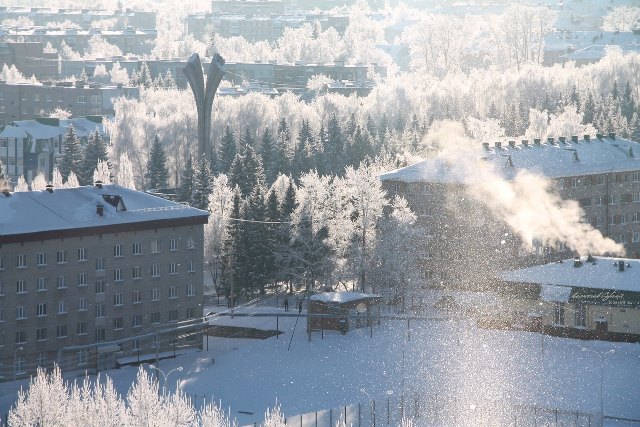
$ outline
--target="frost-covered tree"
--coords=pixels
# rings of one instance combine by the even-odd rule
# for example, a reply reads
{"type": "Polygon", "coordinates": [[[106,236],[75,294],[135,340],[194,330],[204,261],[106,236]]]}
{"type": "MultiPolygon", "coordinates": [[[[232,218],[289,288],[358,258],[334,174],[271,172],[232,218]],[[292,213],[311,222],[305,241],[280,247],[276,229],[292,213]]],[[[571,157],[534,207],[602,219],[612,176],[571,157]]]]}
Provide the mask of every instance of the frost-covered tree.
{"type": "Polygon", "coordinates": [[[10,180],[8,174],[6,173],[6,169],[1,159],[0,160],[0,189],[3,189],[8,188],[10,184],[10,180]]]}
{"type": "Polygon", "coordinates": [[[286,427],[286,421],[283,413],[281,412],[280,405],[276,403],[273,409],[266,409],[265,416],[263,426],[266,427],[286,427]]]}
{"type": "MultiPolygon", "coordinates": [[[[98,167],[101,161],[105,163],[110,171],[111,167],[109,160],[108,153],[107,144],[98,130],[91,133],[86,144],[77,174],[82,185],[91,185],[94,180],[93,179],[94,172],[98,167]]],[[[102,182],[110,182],[110,180],[104,181],[102,182]]]]}
{"type": "Polygon", "coordinates": [[[82,151],[79,138],[77,136],[74,127],[70,125],[68,127],[62,142],[62,154],[58,163],[58,167],[63,178],[67,180],[69,175],[72,171],[78,176],[82,160],[82,151]]]}
{"type": "Polygon", "coordinates": [[[213,179],[211,195],[210,193],[209,198],[208,209],[210,213],[208,222],[205,226],[205,255],[206,259],[211,260],[216,259],[223,254],[224,244],[228,237],[229,224],[233,206],[233,191],[229,185],[229,181],[226,175],[220,174],[213,179]]]}
{"type": "Polygon", "coordinates": [[[122,67],[119,62],[115,62],[109,72],[109,75],[111,83],[116,85],[121,84],[127,87],[130,83],[130,80],[127,69],[122,67]]]}
{"type": "Polygon", "coordinates": [[[117,174],[116,177],[116,183],[121,186],[126,188],[135,189],[135,184],[133,172],[133,167],[126,151],[120,155],[117,174]]]}
{"type": "Polygon", "coordinates": [[[152,145],[147,162],[147,171],[145,175],[147,180],[146,187],[150,189],[155,189],[166,188],[167,186],[169,175],[166,165],[166,156],[164,147],[156,134],[152,145]]]}
{"type": "Polygon", "coordinates": [[[33,179],[31,183],[31,190],[34,191],[40,191],[45,190],[45,189],[47,185],[47,181],[42,171],[40,171],[33,179]]]}
{"type": "Polygon", "coordinates": [[[29,191],[29,188],[27,183],[23,175],[19,175],[16,185],[14,189],[14,192],[22,192],[29,191]]]}
{"type": "Polygon", "coordinates": [[[193,194],[194,188],[194,179],[195,171],[193,167],[193,160],[190,155],[180,176],[180,184],[178,190],[178,196],[181,201],[185,202],[189,202],[193,194]]]}
{"type": "Polygon", "coordinates": [[[228,125],[225,128],[220,147],[220,151],[218,156],[219,160],[219,172],[222,173],[228,174],[231,168],[231,166],[236,156],[237,150],[235,136],[228,125]]]}
{"type": "Polygon", "coordinates": [[[69,175],[66,181],[65,186],[67,188],[76,188],[80,186],[78,179],[75,173],[72,171],[69,175]]]}
{"type": "Polygon", "coordinates": [[[103,183],[107,184],[111,183],[111,173],[110,168],[108,162],[104,161],[99,161],[97,166],[93,174],[93,182],[101,181],[103,183]]]}
{"type": "Polygon", "coordinates": [[[8,415],[8,425],[19,427],[42,426],[60,426],[71,425],[68,418],[69,401],[70,397],[68,389],[64,383],[60,369],[56,366],[51,372],[47,373],[43,368],[39,368],[36,376],[31,379],[28,390],[19,390],[17,402],[8,415]]]}
{"type": "Polygon", "coordinates": [[[158,380],[149,375],[141,366],[137,374],[136,380],[127,394],[127,400],[129,412],[129,421],[131,425],[143,426],[162,425],[166,422],[165,415],[165,411],[162,410],[164,397],[160,393],[158,380]]]}
{"type": "Polygon", "coordinates": [[[193,183],[193,190],[190,201],[190,205],[198,209],[207,210],[209,203],[209,197],[212,191],[212,186],[213,176],[207,159],[203,157],[200,161],[197,172],[196,172],[193,183]]]}

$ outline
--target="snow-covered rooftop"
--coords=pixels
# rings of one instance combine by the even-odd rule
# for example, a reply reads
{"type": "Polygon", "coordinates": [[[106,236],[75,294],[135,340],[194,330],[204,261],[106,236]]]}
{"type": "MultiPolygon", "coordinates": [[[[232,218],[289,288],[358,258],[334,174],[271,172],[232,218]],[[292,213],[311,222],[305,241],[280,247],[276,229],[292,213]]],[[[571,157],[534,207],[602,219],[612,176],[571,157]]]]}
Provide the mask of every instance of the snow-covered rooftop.
{"type": "MultiPolygon", "coordinates": [[[[564,143],[555,138],[553,143],[545,142],[538,145],[529,140],[527,145],[519,144],[512,146],[503,143],[500,148],[478,148],[471,152],[474,157],[480,162],[492,164],[497,172],[507,179],[513,179],[522,169],[538,173],[549,178],[556,178],[582,176],[605,173],[636,171],[640,170],[640,143],[618,137],[605,136],[599,139],[592,136],[588,139],[581,137],[574,142],[569,135],[564,143]]],[[[465,172],[455,165],[455,156],[448,155],[427,160],[380,175],[382,181],[418,182],[423,181],[447,183],[464,183],[465,172]]],[[[467,159],[470,152],[466,151],[459,154],[467,159]]]]}
{"type": "Polygon", "coordinates": [[[640,292],[640,260],[602,257],[597,257],[594,263],[588,262],[583,258],[580,266],[575,268],[573,258],[560,263],[552,263],[499,273],[498,278],[511,282],[531,283],[554,286],[554,288],[543,289],[543,294],[547,296],[549,300],[555,300],[561,297],[557,287],[573,287],[636,292],[640,292]],[[624,271],[620,271],[618,261],[624,261],[624,271]]]}
{"type": "Polygon", "coordinates": [[[359,300],[369,298],[379,298],[380,296],[376,294],[372,294],[356,292],[325,292],[317,294],[310,296],[310,301],[329,302],[341,304],[359,300]]]}
{"type": "Polygon", "coordinates": [[[199,223],[206,223],[208,214],[204,211],[186,206],[145,193],[114,185],[103,185],[101,189],[94,186],[88,186],[66,189],[54,189],[53,192],[43,191],[16,192],[6,196],[0,193],[0,241],[11,236],[54,231],[92,228],[122,224],[141,223],[152,221],[187,219],[191,218],[199,223]],[[96,205],[103,205],[103,215],[98,215],[96,205]],[[110,204],[115,200],[121,200],[126,210],[120,205],[110,204]],[[119,199],[108,196],[119,196],[119,199]]]}

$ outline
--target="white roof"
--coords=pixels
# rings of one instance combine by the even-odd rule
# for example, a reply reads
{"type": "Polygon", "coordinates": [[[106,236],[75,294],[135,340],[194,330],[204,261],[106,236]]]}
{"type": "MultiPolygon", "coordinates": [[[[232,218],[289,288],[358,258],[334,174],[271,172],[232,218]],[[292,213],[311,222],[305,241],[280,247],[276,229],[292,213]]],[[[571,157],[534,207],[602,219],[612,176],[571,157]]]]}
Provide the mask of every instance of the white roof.
{"type": "MultiPolygon", "coordinates": [[[[572,177],[615,172],[635,171],[640,170],[640,144],[626,139],[605,137],[597,140],[593,135],[588,141],[581,137],[574,143],[569,135],[563,144],[556,139],[553,145],[546,142],[535,146],[531,140],[527,147],[517,143],[513,148],[503,141],[500,149],[493,148],[485,149],[480,147],[471,152],[479,162],[493,165],[496,171],[507,179],[513,179],[520,170],[533,171],[550,178],[572,177]]],[[[455,160],[452,156],[433,158],[380,175],[381,180],[409,182],[424,182],[464,183],[466,176],[462,168],[454,167],[455,160]]],[[[464,156],[470,156],[465,151],[464,156]]]]}
{"type": "Polygon", "coordinates": [[[207,212],[170,201],[145,193],[114,185],[104,185],[102,189],[93,186],[89,186],[67,189],[56,189],[51,193],[45,190],[41,191],[16,192],[7,197],[0,193],[0,238],[8,236],[59,230],[67,230],[120,224],[139,223],[158,220],[167,220],[194,217],[204,217],[202,223],[206,222],[207,212]],[[105,199],[103,195],[117,195],[122,198],[126,211],[118,210],[105,199]],[[96,213],[96,207],[99,203],[105,207],[102,217],[96,213]]]}
{"type": "Polygon", "coordinates": [[[7,138],[25,138],[28,136],[26,132],[18,127],[16,126],[6,126],[4,130],[0,133],[0,137],[7,138]]]}
{"type": "Polygon", "coordinates": [[[542,285],[541,300],[549,302],[558,302],[565,303],[569,302],[572,287],[551,285],[542,285]]]}
{"type": "Polygon", "coordinates": [[[56,138],[62,135],[66,132],[66,128],[64,127],[48,125],[39,122],[35,120],[23,120],[14,122],[16,126],[20,128],[35,140],[42,139],[47,139],[56,138]]]}
{"type": "Polygon", "coordinates": [[[640,292],[640,260],[602,257],[597,257],[594,265],[583,258],[581,267],[574,267],[574,260],[570,259],[560,263],[553,263],[500,273],[496,276],[503,280],[512,282],[543,284],[542,296],[551,301],[555,299],[561,299],[566,291],[558,288],[568,287],[569,291],[572,287],[640,292]],[[621,259],[625,263],[624,271],[620,271],[618,263],[621,259]]]}
{"type": "Polygon", "coordinates": [[[366,298],[379,298],[379,295],[375,294],[362,293],[358,292],[324,292],[318,294],[312,295],[310,298],[311,301],[332,302],[340,304],[355,301],[366,298]]]}

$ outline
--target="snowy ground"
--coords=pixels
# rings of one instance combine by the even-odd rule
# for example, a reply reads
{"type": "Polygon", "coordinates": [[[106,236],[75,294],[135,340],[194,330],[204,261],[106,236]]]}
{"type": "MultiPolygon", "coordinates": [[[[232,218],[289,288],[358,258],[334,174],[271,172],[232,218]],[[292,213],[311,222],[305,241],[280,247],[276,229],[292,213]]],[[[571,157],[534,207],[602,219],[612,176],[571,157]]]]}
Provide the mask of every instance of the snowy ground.
{"type": "MultiPolygon", "coordinates": [[[[159,366],[165,373],[181,365],[185,370],[170,374],[167,386],[173,389],[177,383],[200,404],[204,399],[219,401],[237,418],[241,426],[260,421],[266,408],[273,407],[277,400],[286,416],[292,416],[335,408],[331,415],[334,425],[345,405],[350,405],[347,417],[358,426],[357,404],[361,404],[359,417],[362,425],[372,425],[372,417],[376,416],[379,424],[386,424],[386,411],[397,414],[400,407],[409,416],[419,412],[422,421],[416,425],[503,425],[507,422],[519,425],[535,425],[517,422],[535,414],[551,423],[555,414],[543,408],[559,408],[562,420],[572,411],[574,421],[564,425],[595,425],[599,422],[601,357],[603,361],[603,402],[605,416],[640,420],[640,344],[611,343],[544,337],[544,346],[539,333],[492,331],[477,329],[471,320],[385,320],[373,329],[373,339],[368,329],[353,331],[344,336],[333,332],[313,335],[310,342],[306,333],[304,317],[271,317],[215,316],[210,323],[276,329],[276,321],[283,335],[263,340],[209,338],[209,351],[193,351],[175,358],[160,361],[159,366]],[[376,401],[376,409],[372,408],[372,400],[376,401]],[[610,350],[615,353],[599,355],[610,350]]],[[[120,392],[125,395],[138,368],[127,367],[109,372],[120,392]]],[[[15,398],[16,387],[27,382],[0,384],[0,410],[4,413],[15,398]]],[[[281,307],[262,306],[237,309],[239,313],[284,313],[281,307]]],[[[304,417],[306,425],[313,425],[313,415],[304,417]]],[[[612,420],[606,420],[606,425],[620,425],[612,420]]],[[[320,413],[320,419],[327,419],[328,413],[320,413]]],[[[222,307],[210,307],[211,311],[221,311],[222,307]]],[[[297,310],[290,310],[288,314],[297,314],[297,310]]]]}

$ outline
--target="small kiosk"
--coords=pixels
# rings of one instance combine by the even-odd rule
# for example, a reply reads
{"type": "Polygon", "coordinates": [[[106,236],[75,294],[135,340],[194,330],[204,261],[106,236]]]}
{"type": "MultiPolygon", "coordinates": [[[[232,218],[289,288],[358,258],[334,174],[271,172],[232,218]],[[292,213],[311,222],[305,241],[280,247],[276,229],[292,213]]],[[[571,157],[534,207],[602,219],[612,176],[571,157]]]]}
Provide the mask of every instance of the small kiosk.
{"type": "Polygon", "coordinates": [[[307,309],[308,313],[307,320],[307,332],[310,336],[313,331],[335,330],[345,334],[350,330],[355,328],[372,327],[374,323],[380,324],[380,305],[381,299],[380,295],[355,292],[324,292],[310,296],[307,309]]]}

